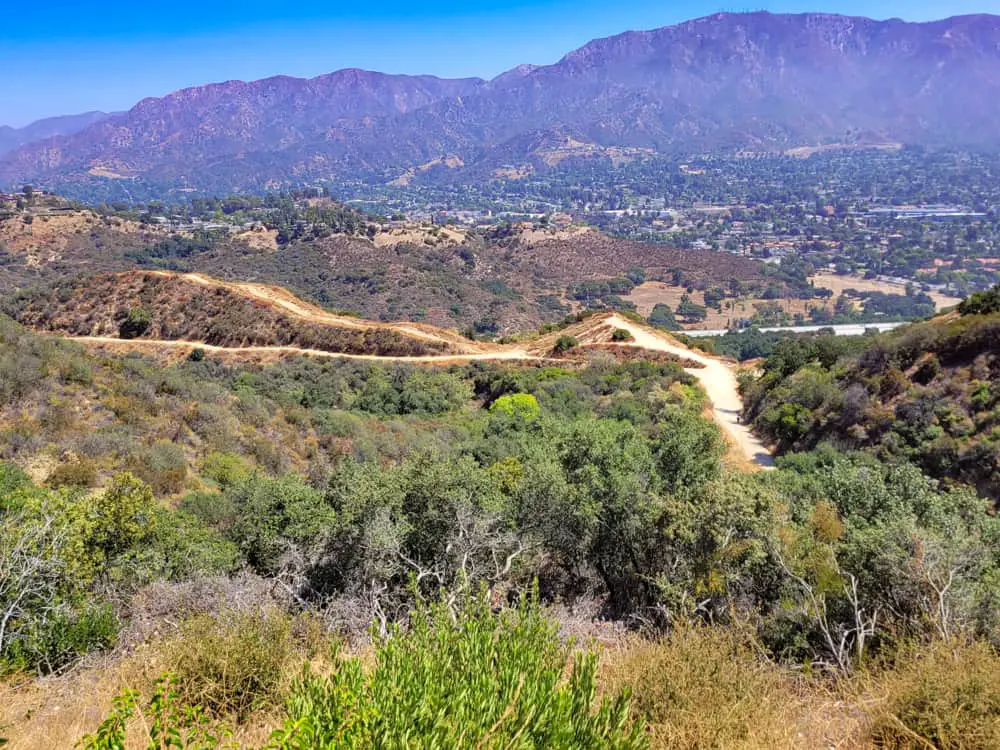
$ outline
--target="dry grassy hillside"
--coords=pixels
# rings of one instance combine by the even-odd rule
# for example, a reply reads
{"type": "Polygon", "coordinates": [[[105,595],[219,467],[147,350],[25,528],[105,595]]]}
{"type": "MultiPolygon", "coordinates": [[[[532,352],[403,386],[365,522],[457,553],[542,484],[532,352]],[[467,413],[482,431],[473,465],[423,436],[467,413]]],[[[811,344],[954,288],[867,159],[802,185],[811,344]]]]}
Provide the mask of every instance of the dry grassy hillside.
{"type": "Polygon", "coordinates": [[[609,237],[598,232],[590,232],[571,239],[544,240],[528,247],[520,256],[521,263],[529,264],[545,278],[555,278],[561,281],[604,278],[621,274],[631,268],[643,268],[650,278],[678,269],[683,272],[688,284],[699,286],[703,284],[724,284],[734,278],[749,285],[767,283],[768,279],[763,275],[764,266],[760,262],[723,252],[680,249],[657,243],[646,243],[609,237]]]}
{"type": "Polygon", "coordinates": [[[685,286],[726,288],[734,278],[753,288],[766,285],[760,263],[724,253],[678,250],[664,245],[620,240],[580,228],[542,230],[523,225],[471,229],[420,225],[397,227],[369,238],[337,234],[278,243],[276,232],[261,229],[230,234],[216,230],[202,236],[63,207],[56,213],[35,216],[29,225],[21,215],[0,218],[0,292],[12,293],[35,284],[59,282],[78,275],[136,270],[163,270],[204,273],[225,280],[279,285],[326,307],[352,311],[373,321],[415,320],[446,328],[475,328],[478,333],[509,334],[558,320],[581,306],[566,291],[582,282],[607,281],[641,268],[648,279],[668,279],[680,270],[685,286]]]}
{"type": "Polygon", "coordinates": [[[404,357],[465,352],[475,347],[454,334],[413,325],[376,323],[327,313],[277,288],[258,285],[227,284],[203,276],[160,272],[126,272],[64,282],[33,298],[21,313],[21,321],[34,328],[77,336],[88,336],[195,341],[217,346],[290,346],[342,353],[404,357]]]}

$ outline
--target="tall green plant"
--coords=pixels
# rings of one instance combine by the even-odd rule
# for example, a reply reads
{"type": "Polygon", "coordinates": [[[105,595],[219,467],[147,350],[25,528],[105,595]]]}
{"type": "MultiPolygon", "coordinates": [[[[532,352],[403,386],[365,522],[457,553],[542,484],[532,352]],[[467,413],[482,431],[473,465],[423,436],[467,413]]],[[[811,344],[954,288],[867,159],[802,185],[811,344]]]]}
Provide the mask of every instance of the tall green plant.
{"type": "Polygon", "coordinates": [[[143,724],[148,727],[148,743],[145,750],[210,750],[235,746],[226,741],[230,733],[224,726],[220,729],[213,728],[211,721],[201,708],[184,706],[176,689],[177,678],[168,672],[157,681],[150,702],[143,708],[138,691],[124,689],[112,702],[112,710],[94,734],[85,735],[75,746],[81,750],[124,750],[127,746],[127,730],[129,721],[139,712],[144,718],[143,724]]]}
{"type": "Polygon", "coordinates": [[[454,609],[445,601],[429,606],[419,604],[407,633],[395,628],[379,645],[377,667],[367,676],[357,658],[345,659],[330,678],[306,674],[296,686],[288,703],[289,717],[283,728],[274,734],[270,747],[276,750],[303,750],[307,748],[454,748],[477,747],[530,748],[642,748],[646,746],[641,724],[632,718],[627,691],[594,707],[596,655],[588,652],[570,660],[570,648],[559,643],[556,626],[542,615],[535,597],[525,597],[518,608],[494,614],[485,595],[480,594],[454,609]]]}
{"type": "MultiPolygon", "coordinates": [[[[306,672],[294,686],[286,705],[287,719],[266,746],[267,750],[300,750],[325,748],[541,748],[641,750],[647,747],[643,724],[631,712],[631,696],[627,690],[595,702],[597,655],[589,651],[572,657],[572,646],[558,641],[558,626],[542,615],[536,592],[521,599],[520,606],[494,613],[485,590],[460,602],[445,597],[430,606],[419,600],[407,631],[397,626],[377,642],[377,664],[369,673],[359,659],[334,653],[337,669],[328,677],[306,672]]],[[[214,732],[201,706],[186,706],[179,696],[174,675],[164,675],[143,714],[151,720],[149,750],[173,747],[194,750],[217,746],[226,733],[214,732]]],[[[139,694],[126,690],[115,700],[113,710],[94,735],[85,736],[77,745],[84,750],[117,750],[124,747],[127,724],[140,708],[139,694]]]]}

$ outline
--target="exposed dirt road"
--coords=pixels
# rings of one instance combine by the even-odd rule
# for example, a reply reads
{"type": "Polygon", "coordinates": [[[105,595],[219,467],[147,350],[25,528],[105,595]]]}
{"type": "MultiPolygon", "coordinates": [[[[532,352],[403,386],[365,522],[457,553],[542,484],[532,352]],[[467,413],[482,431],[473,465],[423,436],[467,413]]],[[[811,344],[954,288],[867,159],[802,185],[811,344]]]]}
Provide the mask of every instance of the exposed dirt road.
{"type": "MultiPolygon", "coordinates": [[[[413,323],[373,323],[331,313],[298,299],[283,289],[264,285],[226,283],[196,274],[184,275],[188,281],[205,286],[226,286],[266,304],[277,306],[288,314],[314,323],[351,328],[381,327],[420,339],[461,346],[460,351],[444,354],[407,357],[387,357],[369,354],[348,354],[290,346],[223,347],[185,340],[122,340],[118,338],[97,336],[71,337],[83,343],[151,351],[203,349],[207,351],[238,356],[243,355],[278,356],[292,354],[373,361],[406,361],[415,363],[438,364],[478,360],[539,361],[546,359],[546,351],[468,341],[455,333],[413,323]]],[[[599,330],[624,329],[632,334],[634,341],[627,345],[667,353],[698,364],[698,368],[686,368],[702,385],[713,404],[713,414],[739,453],[759,467],[771,467],[773,463],[769,449],[738,419],[743,407],[733,368],[721,360],[696,353],[678,344],[668,337],[616,315],[611,315],[601,320],[595,319],[599,330]]]]}
{"type": "Polygon", "coordinates": [[[691,350],[673,343],[668,339],[618,316],[612,316],[608,322],[615,326],[629,331],[634,339],[634,345],[647,349],[666,352],[699,363],[701,368],[685,370],[698,379],[713,404],[713,415],[733,442],[748,459],[761,468],[773,468],[773,457],[767,446],[753,434],[747,425],[741,423],[739,419],[743,405],[733,368],[723,361],[696,353],[691,350]]]}
{"type": "MultiPolygon", "coordinates": [[[[701,355],[674,343],[669,339],[618,316],[607,319],[610,325],[628,330],[634,338],[633,346],[671,354],[698,363],[701,367],[685,369],[700,382],[713,404],[713,415],[737,449],[751,462],[762,468],[773,468],[773,459],[766,445],[755,436],[746,425],[740,423],[739,416],[742,410],[742,402],[732,367],[721,360],[701,355]]],[[[376,355],[347,354],[289,346],[256,346],[235,348],[210,345],[196,341],[174,340],[124,340],[114,337],[85,336],[68,338],[83,343],[120,347],[132,350],[160,351],[173,349],[188,350],[199,348],[206,351],[226,354],[303,355],[326,358],[338,358],[368,361],[396,361],[429,364],[446,364],[455,362],[488,360],[541,361],[545,359],[519,348],[505,348],[484,352],[406,357],[388,357],[376,355]]]]}
{"type": "Polygon", "coordinates": [[[225,282],[199,273],[179,274],[171,272],[151,271],[153,275],[179,278],[203,287],[228,289],[242,295],[276,308],[289,315],[314,324],[361,330],[376,328],[391,330],[415,338],[430,342],[450,344],[459,343],[478,352],[490,350],[490,346],[471,342],[457,334],[451,335],[445,331],[416,323],[384,323],[364,320],[345,315],[338,315],[304,301],[285,289],[271,285],[242,282],[225,282]]]}
{"type": "Polygon", "coordinates": [[[123,339],[115,337],[93,336],[65,336],[66,339],[82,343],[117,346],[133,350],[162,351],[166,349],[201,349],[207,352],[234,354],[282,354],[305,355],[318,357],[390,362],[434,363],[445,364],[452,362],[479,360],[541,360],[545,358],[534,356],[522,349],[500,349],[493,351],[436,355],[408,356],[388,356],[364,354],[352,354],[291,346],[261,346],[227,347],[212,345],[189,340],[135,339],[123,339]]]}

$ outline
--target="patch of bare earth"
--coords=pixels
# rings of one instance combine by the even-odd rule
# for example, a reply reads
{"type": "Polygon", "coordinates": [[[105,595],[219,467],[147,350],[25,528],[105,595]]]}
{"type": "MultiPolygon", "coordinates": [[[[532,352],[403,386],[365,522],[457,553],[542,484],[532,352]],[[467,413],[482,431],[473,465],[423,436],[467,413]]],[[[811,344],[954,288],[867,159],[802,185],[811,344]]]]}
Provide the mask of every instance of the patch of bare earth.
{"type": "Polygon", "coordinates": [[[445,245],[452,246],[461,244],[466,240],[467,234],[465,230],[455,227],[444,227],[434,228],[429,225],[415,224],[411,226],[395,227],[380,232],[374,236],[373,241],[377,247],[391,247],[402,244],[416,244],[445,245]]]}
{"type": "Polygon", "coordinates": [[[116,218],[106,221],[91,211],[67,211],[49,212],[41,211],[15,215],[0,219],[0,242],[9,252],[25,255],[29,267],[41,267],[64,259],[71,246],[78,237],[88,235],[101,229],[111,229],[120,234],[134,237],[137,245],[150,239],[167,236],[168,232],[162,229],[116,218]]]}
{"type": "Polygon", "coordinates": [[[261,228],[247,231],[235,235],[235,239],[243,242],[249,247],[262,250],[271,251],[277,251],[279,247],[277,240],[278,230],[269,230],[261,228]]]}
{"type": "MultiPolygon", "coordinates": [[[[819,273],[810,278],[814,286],[831,290],[836,297],[848,289],[854,289],[860,292],[880,292],[888,294],[905,294],[906,285],[898,283],[875,279],[866,279],[860,276],[852,275],[841,275],[830,273],[819,273]]],[[[934,301],[937,310],[956,305],[961,302],[961,298],[949,296],[936,292],[927,292],[928,296],[934,301]]]]}
{"type": "MultiPolygon", "coordinates": [[[[811,307],[831,307],[832,303],[817,299],[807,300],[784,298],[769,300],[747,297],[735,299],[726,299],[722,301],[722,311],[708,307],[705,320],[689,324],[682,324],[686,330],[714,330],[732,328],[739,320],[752,318],[758,310],[754,305],[776,304],[786,313],[791,316],[799,314],[807,318],[811,307]]],[[[665,304],[675,311],[684,295],[688,293],[685,287],[679,287],[656,281],[650,281],[636,287],[624,298],[634,303],[638,313],[647,318],[656,304],[665,304]]],[[[688,295],[693,303],[705,306],[704,292],[695,290],[688,295]]]]}

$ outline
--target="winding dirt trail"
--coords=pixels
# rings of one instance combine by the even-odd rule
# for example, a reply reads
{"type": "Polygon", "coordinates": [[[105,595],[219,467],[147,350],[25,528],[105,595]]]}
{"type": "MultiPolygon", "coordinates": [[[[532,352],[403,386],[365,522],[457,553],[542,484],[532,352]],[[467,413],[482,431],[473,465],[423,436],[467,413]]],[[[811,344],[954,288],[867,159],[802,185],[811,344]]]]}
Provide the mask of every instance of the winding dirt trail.
{"type": "Polygon", "coordinates": [[[224,288],[279,309],[285,313],[310,323],[362,330],[374,327],[395,331],[414,338],[437,343],[453,344],[460,341],[466,347],[475,345],[457,334],[450,338],[441,330],[415,323],[376,323],[349,316],[332,313],[297,297],[287,290],[277,286],[246,282],[228,282],[198,273],[177,274],[164,271],[152,271],[151,274],[180,278],[191,283],[210,288],[224,288]]]}
{"type": "MultiPolygon", "coordinates": [[[[271,285],[248,282],[226,282],[201,274],[180,274],[154,270],[151,275],[175,278],[205,288],[222,288],[279,310],[284,314],[313,324],[344,329],[387,330],[420,341],[446,345],[453,351],[447,353],[406,357],[395,357],[370,354],[350,354],[293,346],[270,346],[226,347],[188,340],[134,339],[126,341],[110,336],[69,336],[74,340],[100,346],[152,351],[191,350],[195,348],[236,357],[243,355],[278,356],[292,354],[326,358],[442,364],[482,360],[513,361],[542,361],[548,359],[554,342],[544,338],[522,347],[470,341],[456,332],[414,322],[379,322],[363,320],[330,312],[298,298],[286,289],[271,285]]],[[[607,343],[614,328],[626,329],[634,340],[620,345],[667,353],[699,366],[685,369],[701,383],[713,405],[713,416],[724,430],[736,452],[758,467],[769,468],[773,466],[772,456],[766,445],[738,420],[743,406],[733,368],[724,361],[697,353],[680,345],[668,336],[614,314],[595,316],[579,331],[569,330],[579,337],[582,346],[607,343]]]]}
{"type": "MultiPolygon", "coordinates": [[[[618,316],[612,316],[606,321],[609,325],[627,330],[632,334],[634,342],[622,346],[631,346],[668,353],[696,363],[701,367],[685,369],[701,383],[713,405],[713,415],[737,450],[750,462],[761,468],[773,468],[773,457],[767,446],[739,419],[743,404],[732,367],[721,360],[699,354],[677,344],[667,338],[618,316]]],[[[245,354],[305,355],[324,358],[337,358],[370,361],[440,364],[469,361],[544,361],[546,357],[535,355],[521,348],[499,348],[484,352],[404,357],[339,353],[291,346],[271,346],[223,347],[195,341],[134,339],[125,341],[119,338],[95,336],[72,336],[66,338],[86,344],[122,347],[132,350],[160,351],[174,349],[188,350],[199,348],[209,352],[238,355],[245,354]]]]}
{"type": "Polygon", "coordinates": [[[305,355],[318,357],[390,362],[434,363],[443,364],[460,361],[487,360],[541,360],[545,358],[532,355],[523,349],[500,349],[492,351],[435,355],[405,356],[390,356],[366,354],[354,354],[290,346],[258,346],[224,347],[191,340],[137,339],[124,339],[107,336],[61,336],[65,339],[86,344],[109,345],[135,350],[161,351],[172,349],[201,349],[205,351],[226,354],[282,354],[305,355]]]}
{"type": "Polygon", "coordinates": [[[713,415],[732,441],[748,459],[759,467],[767,469],[774,468],[773,457],[767,446],[740,420],[743,405],[733,367],[720,360],[698,354],[630,321],[616,315],[609,318],[609,323],[630,332],[634,339],[634,345],[647,349],[666,352],[698,363],[702,367],[685,370],[699,380],[713,404],[713,415]]]}

